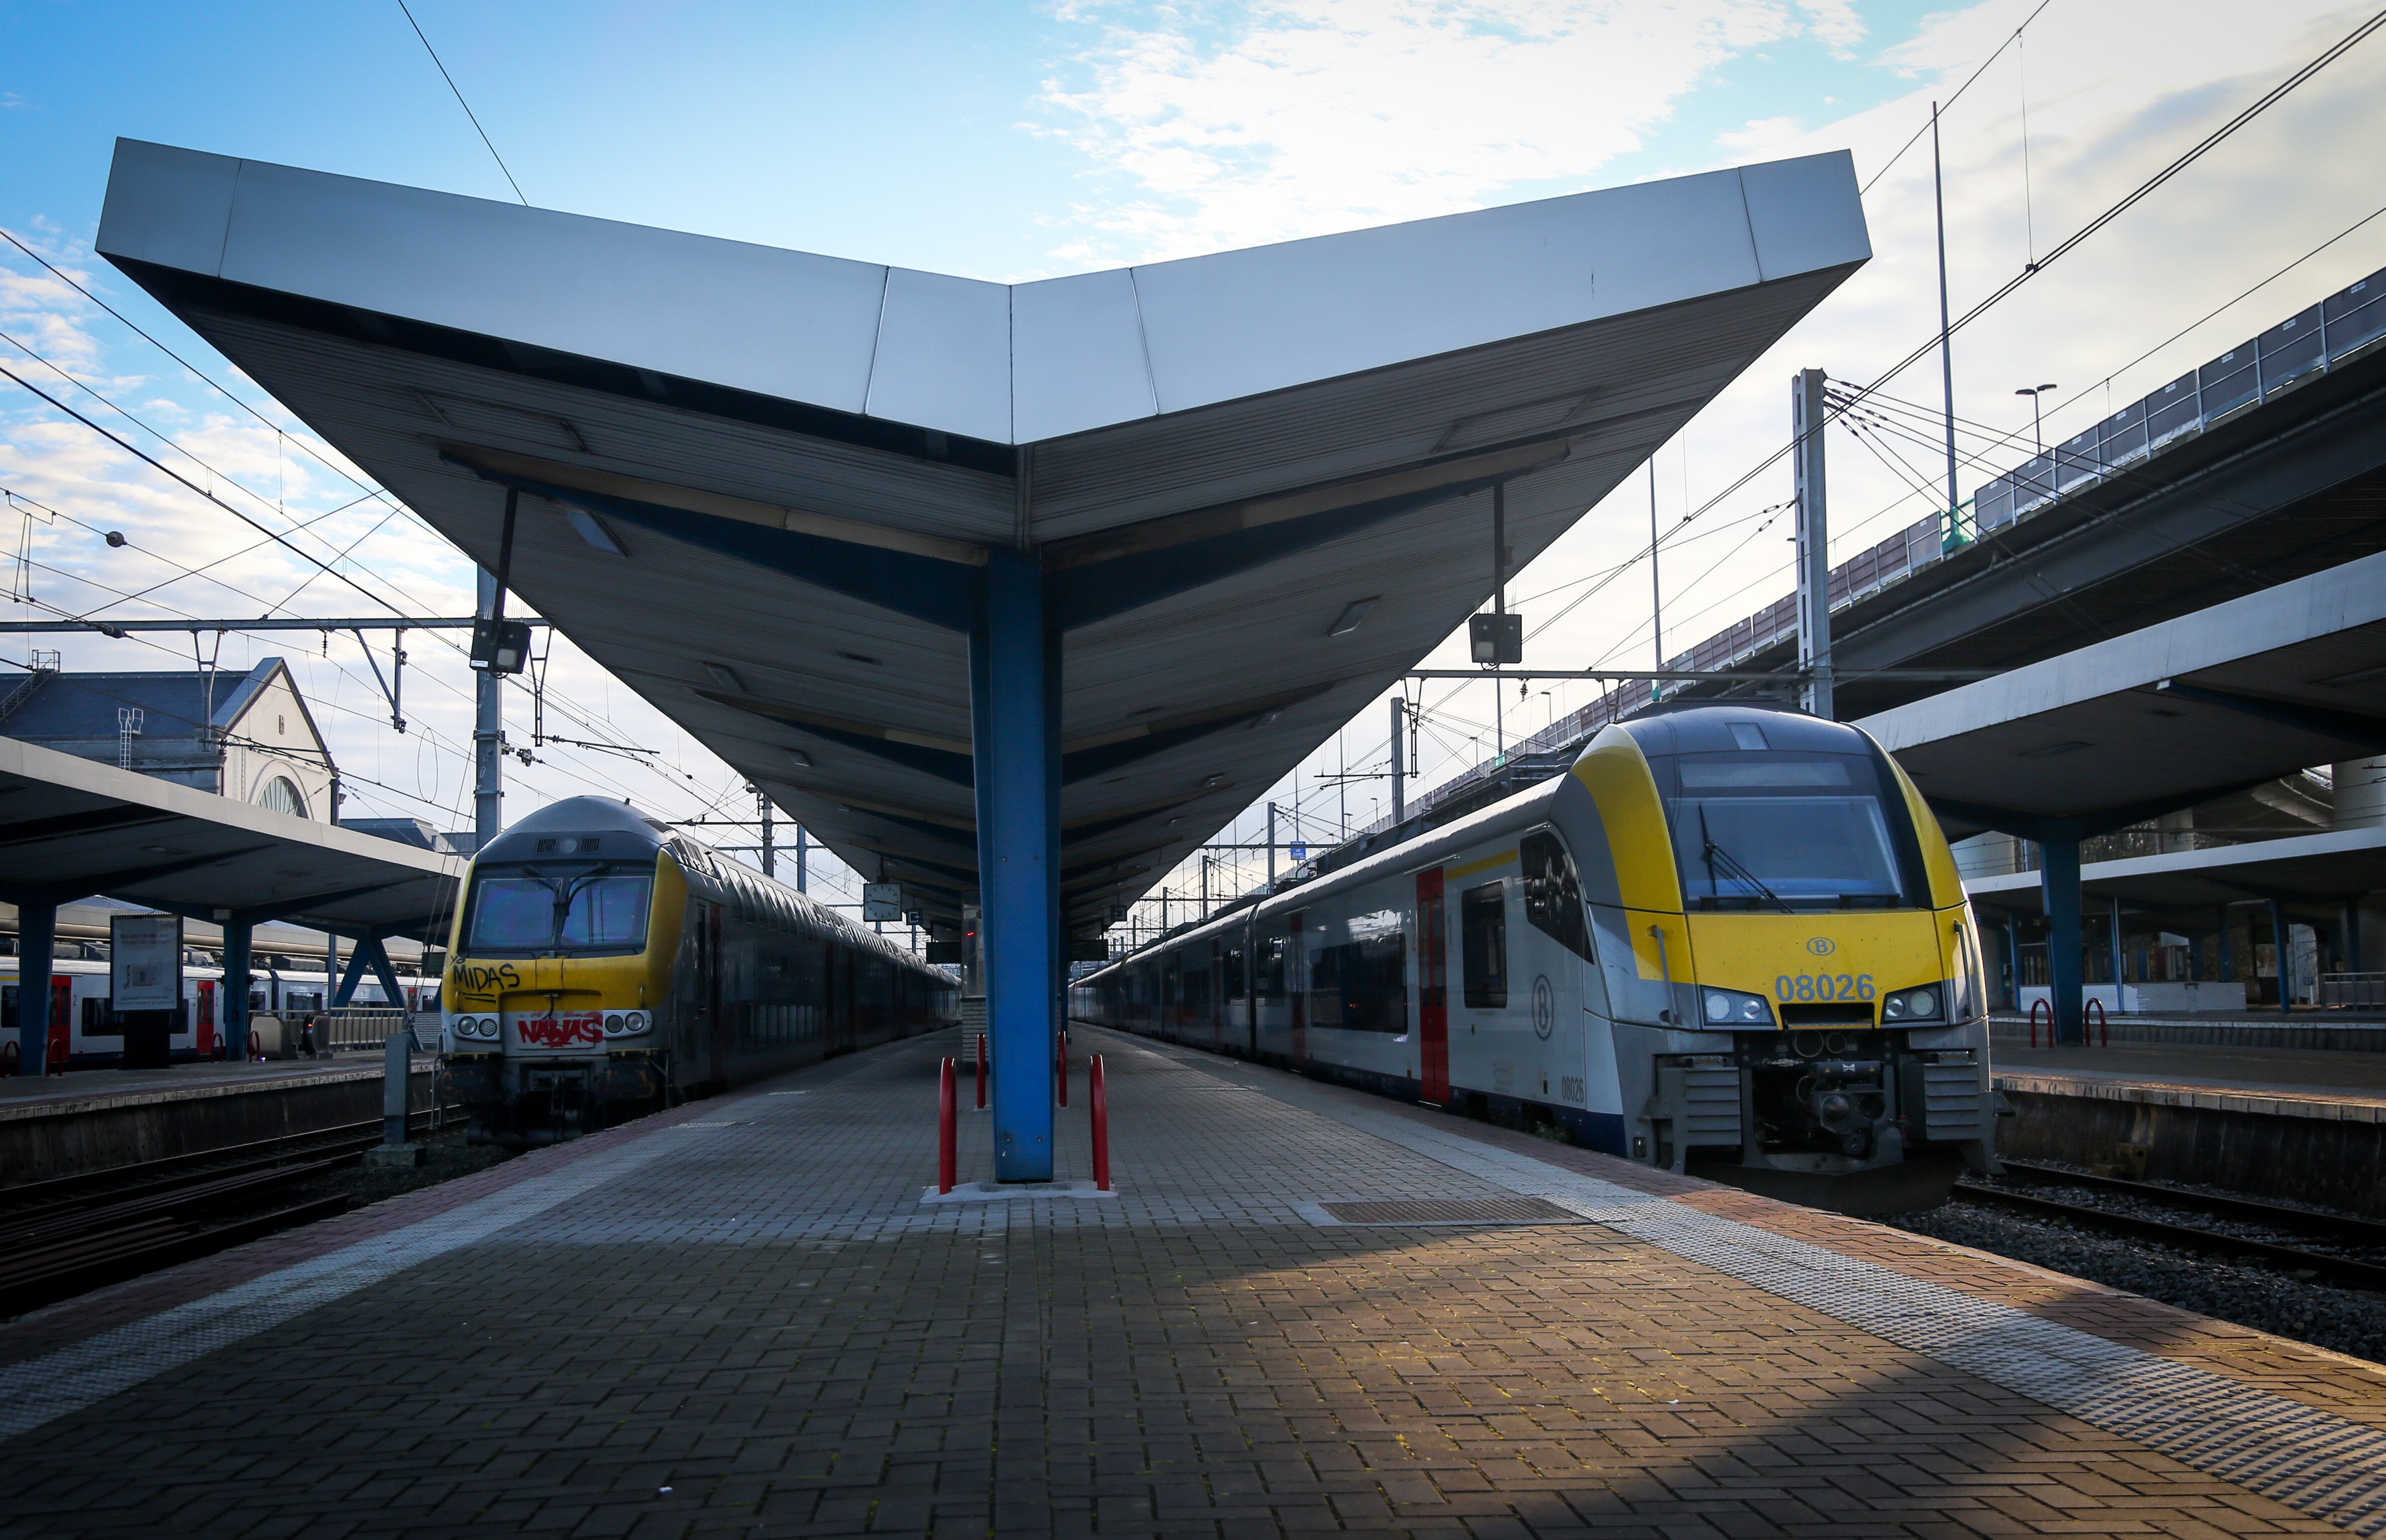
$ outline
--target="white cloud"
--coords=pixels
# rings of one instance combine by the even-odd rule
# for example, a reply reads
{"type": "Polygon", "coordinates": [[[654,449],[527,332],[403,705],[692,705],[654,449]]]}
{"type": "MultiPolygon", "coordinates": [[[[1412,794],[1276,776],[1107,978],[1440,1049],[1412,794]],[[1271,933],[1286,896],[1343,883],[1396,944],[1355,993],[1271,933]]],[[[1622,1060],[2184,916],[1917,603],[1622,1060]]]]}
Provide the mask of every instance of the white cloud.
{"type": "Polygon", "coordinates": [[[1742,129],[1717,135],[1718,143],[1726,148],[1752,157],[1765,156],[1777,147],[1797,141],[1802,131],[1798,120],[1788,116],[1749,120],[1742,129]]]}
{"type": "Polygon", "coordinates": [[[1792,6],[1778,0],[1688,0],[1665,6],[1561,0],[1259,0],[1220,27],[1210,12],[1171,8],[1131,19],[1085,6],[1063,13],[1102,27],[1101,41],[1074,62],[1083,83],[1048,85],[1043,105],[1093,163],[1117,177],[1121,192],[1085,212],[1092,235],[1059,255],[1079,260],[1104,255],[1148,260],[1474,208],[1510,186],[1586,177],[1632,150],[1714,67],[1739,52],[1808,31],[1837,46],[1855,42],[1863,26],[1844,0],[1792,6]]]}

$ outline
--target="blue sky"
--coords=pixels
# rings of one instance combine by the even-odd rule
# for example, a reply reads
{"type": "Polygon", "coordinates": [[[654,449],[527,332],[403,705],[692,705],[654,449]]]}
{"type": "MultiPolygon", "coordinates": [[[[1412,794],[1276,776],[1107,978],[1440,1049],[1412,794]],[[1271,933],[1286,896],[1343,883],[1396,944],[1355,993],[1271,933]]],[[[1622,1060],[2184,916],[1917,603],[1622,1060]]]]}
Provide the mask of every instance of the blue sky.
{"type": "MultiPolygon", "coordinates": [[[[2354,26],[2366,7],[2316,0],[1989,0],[1935,7],[1852,0],[1275,0],[1275,4],[480,5],[416,0],[415,13],[531,201],[546,207],[1004,281],[1283,239],[1815,150],[1849,148],[1867,180],[1975,73],[1945,121],[1952,285],[1960,310],[2354,26]]],[[[400,509],[313,459],[302,428],[89,254],[113,140],[121,134],[494,198],[512,194],[394,0],[226,6],[0,0],[0,220],[286,432],[253,419],[11,249],[0,256],[0,357],[414,614],[468,609],[470,566],[400,509]]],[[[1958,410],[1986,426],[1965,488],[2005,467],[1994,435],[2028,432],[2016,384],[2061,381],[2048,431],[2065,434],[2386,260],[2382,197],[2367,146],[2386,140],[2386,40],[2372,39],[1960,337],[1958,410]]],[[[0,380],[0,615],[329,613],[370,607],[129,457],[0,380]]],[[[1937,304],[1928,157],[1907,153],[1866,194],[1877,258],[1656,456],[1659,499],[1669,519],[1713,505],[1664,559],[1669,653],[1787,592],[1786,470],[1725,492],[1784,437],[1788,376],[1807,364],[1865,382],[1930,334],[1937,304]]],[[[232,635],[223,665],[289,654],[361,802],[351,812],[415,813],[451,828],[466,822],[469,681],[452,650],[418,639],[405,737],[391,732],[356,645],[232,635]]],[[[741,802],[730,771],[567,646],[556,655],[549,707],[577,734],[657,750],[645,757],[550,745],[510,770],[509,817],[556,796],[599,789],[677,816],[741,802]]],[[[1519,577],[1538,666],[1639,663],[1650,649],[1645,567],[1595,602],[1557,613],[1646,542],[1647,485],[1636,477],[1519,577]]],[[[1834,535],[1841,558],[1930,511],[1905,479],[1847,442],[1833,448],[1834,535]]],[[[1421,767],[1428,783],[1489,752],[1494,713],[1486,689],[1437,694],[1421,767]]],[[[1261,801],[1300,798],[1320,837],[1344,811],[1317,772],[1383,759],[1380,704],[1261,801]]],[[[179,644],[69,640],[69,668],[190,666],[179,644]]],[[[1510,736],[1590,698],[1563,688],[1501,709],[1510,736]]],[[[1916,370],[1893,392],[1935,407],[1935,376],[1916,370]]],[[[1360,783],[1348,813],[1364,823],[1381,789],[1360,783]]],[[[515,701],[508,731],[528,744],[527,701],[515,701]]]]}
{"type": "MultiPolygon", "coordinates": [[[[1085,242],[1090,220],[1144,192],[1133,176],[1085,147],[1086,115],[1055,100],[1096,88],[1106,51],[1164,29],[1214,56],[1247,33],[1264,7],[1194,6],[465,4],[421,0],[413,11],[529,198],[541,207],[1003,281],[1108,263],[1058,255],[1085,242]]],[[[0,156],[9,167],[0,213],[17,229],[38,218],[78,238],[94,228],[111,143],[121,134],[483,196],[511,193],[392,0],[303,5],[12,3],[0,6],[0,156]]],[[[1882,100],[1908,83],[1878,56],[1912,36],[1923,6],[1863,4],[1861,49],[1818,39],[1791,5],[1689,6],[1762,18],[1763,47],[1717,47],[1712,67],[1685,64],[1695,83],[1642,132],[1643,148],[1476,191],[1477,201],[1501,201],[1651,176],[1714,164],[1721,136],[1759,119],[1820,121],[1882,100]]],[[[1534,6],[1463,25],[1477,36],[1529,39],[1534,6]]],[[[1698,29],[1685,22],[1651,40],[1651,52],[1688,59],[1698,29]]],[[[1394,7],[1323,7],[1387,16],[1394,7]]]]}

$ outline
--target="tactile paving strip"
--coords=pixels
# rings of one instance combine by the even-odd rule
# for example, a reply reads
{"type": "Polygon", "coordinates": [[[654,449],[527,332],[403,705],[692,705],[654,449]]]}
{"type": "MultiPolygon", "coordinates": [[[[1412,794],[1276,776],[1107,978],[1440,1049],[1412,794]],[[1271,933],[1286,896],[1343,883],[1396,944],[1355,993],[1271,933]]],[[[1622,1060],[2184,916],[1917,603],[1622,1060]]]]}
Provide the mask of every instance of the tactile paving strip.
{"type": "Polygon", "coordinates": [[[1319,1206],[1333,1219],[1346,1225],[1448,1224],[1452,1223],[1510,1224],[1582,1223],[1582,1217],[1571,1209],[1540,1199],[1522,1198],[1510,1200],[1417,1200],[1325,1202],[1319,1206]]]}

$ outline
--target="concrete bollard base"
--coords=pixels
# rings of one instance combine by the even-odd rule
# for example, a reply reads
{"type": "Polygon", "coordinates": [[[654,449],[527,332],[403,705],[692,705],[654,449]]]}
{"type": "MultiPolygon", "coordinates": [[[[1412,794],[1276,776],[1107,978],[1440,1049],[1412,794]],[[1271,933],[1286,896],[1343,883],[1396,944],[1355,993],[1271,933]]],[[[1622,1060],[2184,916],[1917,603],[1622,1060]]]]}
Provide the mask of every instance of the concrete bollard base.
{"type": "Polygon", "coordinates": [[[363,1152],[363,1163],[370,1167],[419,1167],[426,1163],[427,1146],[418,1144],[371,1146],[363,1152]]]}

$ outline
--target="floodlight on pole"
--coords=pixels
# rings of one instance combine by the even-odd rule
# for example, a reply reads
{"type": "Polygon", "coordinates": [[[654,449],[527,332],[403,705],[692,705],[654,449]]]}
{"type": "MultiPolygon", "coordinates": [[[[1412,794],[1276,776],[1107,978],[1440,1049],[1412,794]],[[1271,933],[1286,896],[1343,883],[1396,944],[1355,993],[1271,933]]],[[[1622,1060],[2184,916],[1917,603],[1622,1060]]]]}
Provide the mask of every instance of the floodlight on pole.
{"type": "Polygon", "coordinates": [[[2030,398],[2033,409],[2033,456],[2043,455],[2041,398],[2042,394],[2057,391],[2058,385],[2051,382],[2036,386],[2017,389],[2015,394],[2030,398]]]}

